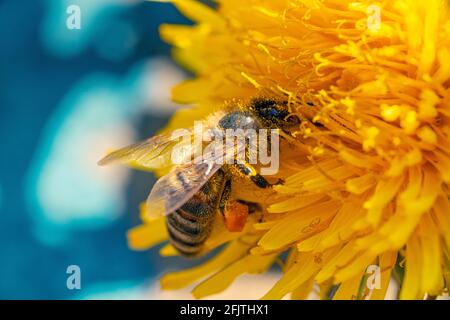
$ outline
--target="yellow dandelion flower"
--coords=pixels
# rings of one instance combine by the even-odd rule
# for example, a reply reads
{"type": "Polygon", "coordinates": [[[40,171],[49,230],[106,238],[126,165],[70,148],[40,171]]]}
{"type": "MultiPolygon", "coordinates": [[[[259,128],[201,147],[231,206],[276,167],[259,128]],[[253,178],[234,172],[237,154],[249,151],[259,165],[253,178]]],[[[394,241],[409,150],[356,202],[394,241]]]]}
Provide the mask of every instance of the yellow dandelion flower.
{"type": "MultiPolygon", "coordinates": [[[[226,244],[223,250],[207,262],[194,268],[165,275],[162,279],[162,288],[177,289],[199,281],[192,294],[200,298],[222,291],[237,277],[245,273],[262,273],[277,262],[281,263],[283,274],[271,290],[263,296],[267,299],[282,298],[289,294],[296,299],[306,298],[314,283],[318,284],[323,298],[344,299],[384,299],[392,273],[400,276],[400,299],[417,299],[443,294],[450,284],[450,210],[449,192],[450,170],[450,13],[448,1],[384,0],[375,1],[327,0],[282,0],[272,1],[250,0],[219,0],[215,10],[195,0],[171,0],[173,4],[187,17],[194,21],[194,25],[161,25],[161,37],[173,46],[173,57],[196,76],[174,88],[173,99],[180,103],[193,104],[194,108],[176,113],[167,129],[191,126],[194,119],[200,119],[225,103],[232,101],[246,101],[253,97],[268,96],[288,101],[290,111],[309,121],[299,126],[289,148],[281,150],[281,175],[285,183],[274,188],[278,196],[266,198],[264,221],[249,219],[243,231],[230,234],[219,222],[205,245],[210,250],[226,244]],[[381,276],[379,285],[369,290],[365,285],[368,266],[378,266],[381,276]],[[289,254],[280,261],[280,253],[289,254]]],[[[143,249],[167,240],[164,219],[145,220],[144,224],[130,231],[129,240],[132,248],[143,249]]],[[[169,245],[161,249],[162,255],[175,255],[176,251],[169,245]]]]}

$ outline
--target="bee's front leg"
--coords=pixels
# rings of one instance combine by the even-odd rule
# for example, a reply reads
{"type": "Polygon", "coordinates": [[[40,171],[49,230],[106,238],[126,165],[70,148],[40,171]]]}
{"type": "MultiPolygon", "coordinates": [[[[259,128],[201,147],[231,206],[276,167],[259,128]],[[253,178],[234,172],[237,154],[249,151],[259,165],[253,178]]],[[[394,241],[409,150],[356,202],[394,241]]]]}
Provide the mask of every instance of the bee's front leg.
{"type": "Polygon", "coordinates": [[[273,186],[282,184],[285,182],[281,179],[277,179],[279,180],[277,182],[272,184],[267,181],[262,175],[260,175],[252,165],[248,163],[237,163],[235,165],[239,171],[249,178],[257,187],[265,189],[273,186]]]}

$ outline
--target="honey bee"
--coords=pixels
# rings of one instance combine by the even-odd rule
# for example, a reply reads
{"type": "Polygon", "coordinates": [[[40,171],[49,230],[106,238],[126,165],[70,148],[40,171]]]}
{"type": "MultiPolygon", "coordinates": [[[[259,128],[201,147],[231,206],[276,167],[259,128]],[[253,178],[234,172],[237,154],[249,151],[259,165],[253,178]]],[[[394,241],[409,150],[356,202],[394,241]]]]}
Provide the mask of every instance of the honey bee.
{"type": "MultiPolygon", "coordinates": [[[[248,160],[247,150],[259,142],[248,139],[241,148],[245,149],[246,158],[233,163],[218,161],[229,155],[229,146],[225,146],[218,151],[202,157],[201,161],[190,161],[174,166],[170,172],[158,179],[151,191],[147,200],[148,210],[153,216],[165,215],[169,239],[173,247],[181,254],[185,256],[196,256],[202,253],[203,244],[210,234],[217,213],[221,214],[224,218],[225,227],[232,232],[237,232],[243,230],[248,214],[258,209],[258,204],[236,199],[231,199],[232,178],[237,175],[249,180],[259,188],[265,189],[282,182],[269,183],[248,160]]],[[[213,114],[204,121],[205,128],[212,130],[217,134],[225,135],[228,130],[248,130],[273,129],[287,132],[295,126],[300,124],[300,119],[296,116],[289,113],[286,103],[267,98],[256,98],[244,106],[231,107],[213,114]]],[[[142,142],[132,145],[111,153],[101,160],[99,164],[104,165],[117,161],[129,163],[148,168],[163,166],[169,150],[173,150],[175,144],[179,142],[179,136],[169,133],[152,137],[142,142]]],[[[178,156],[191,159],[198,145],[193,145],[180,149],[178,156]]],[[[234,158],[239,150],[234,150],[231,154],[234,158]]],[[[188,131],[193,135],[193,128],[188,131]]]]}

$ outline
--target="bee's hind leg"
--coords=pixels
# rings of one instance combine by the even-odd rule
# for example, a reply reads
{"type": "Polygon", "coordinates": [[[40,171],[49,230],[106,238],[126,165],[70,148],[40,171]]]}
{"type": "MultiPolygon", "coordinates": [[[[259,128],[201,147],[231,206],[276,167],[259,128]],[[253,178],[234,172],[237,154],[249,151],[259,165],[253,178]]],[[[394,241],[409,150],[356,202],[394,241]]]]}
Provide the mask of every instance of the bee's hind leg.
{"type": "Polygon", "coordinates": [[[237,201],[242,204],[246,205],[248,208],[248,209],[249,214],[256,213],[254,212],[261,211],[261,208],[259,204],[252,202],[242,200],[238,199],[237,201]]]}
{"type": "Polygon", "coordinates": [[[222,215],[224,215],[225,211],[225,209],[229,201],[231,194],[231,175],[227,175],[225,182],[225,183],[221,198],[219,202],[219,209],[222,215]]]}
{"type": "Polygon", "coordinates": [[[241,232],[245,226],[249,213],[251,213],[256,209],[245,202],[238,200],[231,200],[231,176],[227,177],[219,204],[219,209],[224,219],[224,224],[227,230],[231,232],[241,232]]]}
{"type": "Polygon", "coordinates": [[[239,164],[235,164],[235,165],[239,171],[249,178],[257,187],[265,189],[271,187],[275,185],[279,185],[284,183],[284,181],[280,179],[275,183],[272,184],[267,181],[262,175],[260,175],[252,165],[248,163],[237,163],[239,164]]]}

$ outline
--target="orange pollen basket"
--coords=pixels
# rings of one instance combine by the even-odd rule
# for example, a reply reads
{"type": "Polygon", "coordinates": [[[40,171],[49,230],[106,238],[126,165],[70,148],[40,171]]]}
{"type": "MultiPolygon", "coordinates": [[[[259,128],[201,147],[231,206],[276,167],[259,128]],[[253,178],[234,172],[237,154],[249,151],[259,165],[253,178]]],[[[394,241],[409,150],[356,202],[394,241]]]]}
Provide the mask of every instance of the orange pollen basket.
{"type": "Polygon", "coordinates": [[[233,201],[227,205],[224,211],[224,220],[225,226],[229,232],[238,232],[242,231],[244,227],[249,213],[248,206],[237,201],[233,201]]]}

